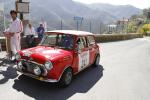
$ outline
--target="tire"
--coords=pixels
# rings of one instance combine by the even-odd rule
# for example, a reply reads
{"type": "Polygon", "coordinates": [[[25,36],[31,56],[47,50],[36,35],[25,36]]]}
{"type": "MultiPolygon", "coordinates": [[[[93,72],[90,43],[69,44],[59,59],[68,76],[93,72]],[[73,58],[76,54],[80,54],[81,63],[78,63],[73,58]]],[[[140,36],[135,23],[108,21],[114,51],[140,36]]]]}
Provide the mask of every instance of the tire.
{"type": "Polygon", "coordinates": [[[73,77],[72,69],[71,68],[67,68],[63,74],[59,83],[60,86],[63,87],[69,86],[71,84],[73,77]]]}
{"type": "Polygon", "coordinates": [[[93,66],[96,67],[100,66],[99,65],[100,59],[100,55],[98,53],[97,55],[94,62],[93,66]]]}

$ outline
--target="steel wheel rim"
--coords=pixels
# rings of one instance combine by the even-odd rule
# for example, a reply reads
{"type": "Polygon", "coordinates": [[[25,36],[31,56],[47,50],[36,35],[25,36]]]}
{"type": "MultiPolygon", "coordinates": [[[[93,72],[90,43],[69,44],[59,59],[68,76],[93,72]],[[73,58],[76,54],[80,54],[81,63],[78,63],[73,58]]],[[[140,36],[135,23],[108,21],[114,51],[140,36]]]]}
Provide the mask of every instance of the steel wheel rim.
{"type": "Polygon", "coordinates": [[[100,56],[97,56],[96,63],[97,67],[99,64],[100,56]]]}
{"type": "Polygon", "coordinates": [[[72,78],[72,74],[73,73],[69,72],[66,74],[65,81],[67,85],[71,82],[72,78]]]}

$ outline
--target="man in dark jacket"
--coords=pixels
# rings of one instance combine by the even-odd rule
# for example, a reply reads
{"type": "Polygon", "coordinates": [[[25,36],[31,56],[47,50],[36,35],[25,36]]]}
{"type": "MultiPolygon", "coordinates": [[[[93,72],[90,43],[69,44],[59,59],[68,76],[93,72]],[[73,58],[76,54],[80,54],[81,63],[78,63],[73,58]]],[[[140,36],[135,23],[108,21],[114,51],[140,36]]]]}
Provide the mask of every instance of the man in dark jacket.
{"type": "Polygon", "coordinates": [[[41,41],[44,35],[45,30],[43,26],[43,24],[39,24],[41,25],[37,28],[37,32],[39,40],[41,41]]]}

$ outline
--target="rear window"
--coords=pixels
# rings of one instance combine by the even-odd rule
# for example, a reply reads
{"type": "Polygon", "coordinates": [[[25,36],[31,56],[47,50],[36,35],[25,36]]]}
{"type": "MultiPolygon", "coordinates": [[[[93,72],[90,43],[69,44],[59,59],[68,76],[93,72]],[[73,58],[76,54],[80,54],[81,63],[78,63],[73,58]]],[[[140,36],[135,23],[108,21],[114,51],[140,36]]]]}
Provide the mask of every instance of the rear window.
{"type": "Polygon", "coordinates": [[[88,36],[87,39],[88,39],[89,45],[91,45],[95,44],[95,41],[94,36],[88,36]]]}
{"type": "Polygon", "coordinates": [[[85,37],[79,37],[77,41],[77,43],[80,47],[80,49],[82,49],[86,47],[87,45],[85,37]]]}

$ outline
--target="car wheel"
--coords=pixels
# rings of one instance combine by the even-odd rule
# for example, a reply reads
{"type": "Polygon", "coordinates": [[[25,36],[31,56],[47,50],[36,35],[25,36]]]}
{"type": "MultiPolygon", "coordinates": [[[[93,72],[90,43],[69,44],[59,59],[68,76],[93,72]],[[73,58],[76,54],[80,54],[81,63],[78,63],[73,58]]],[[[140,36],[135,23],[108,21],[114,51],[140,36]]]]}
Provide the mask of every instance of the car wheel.
{"type": "Polygon", "coordinates": [[[100,59],[100,55],[98,54],[96,57],[96,58],[93,65],[95,67],[99,66],[100,59]]]}
{"type": "Polygon", "coordinates": [[[67,68],[63,74],[60,81],[60,86],[66,86],[70,85],[70,84],[72,81],[73,76],[72,69],[71,68],[67,68]]]}

